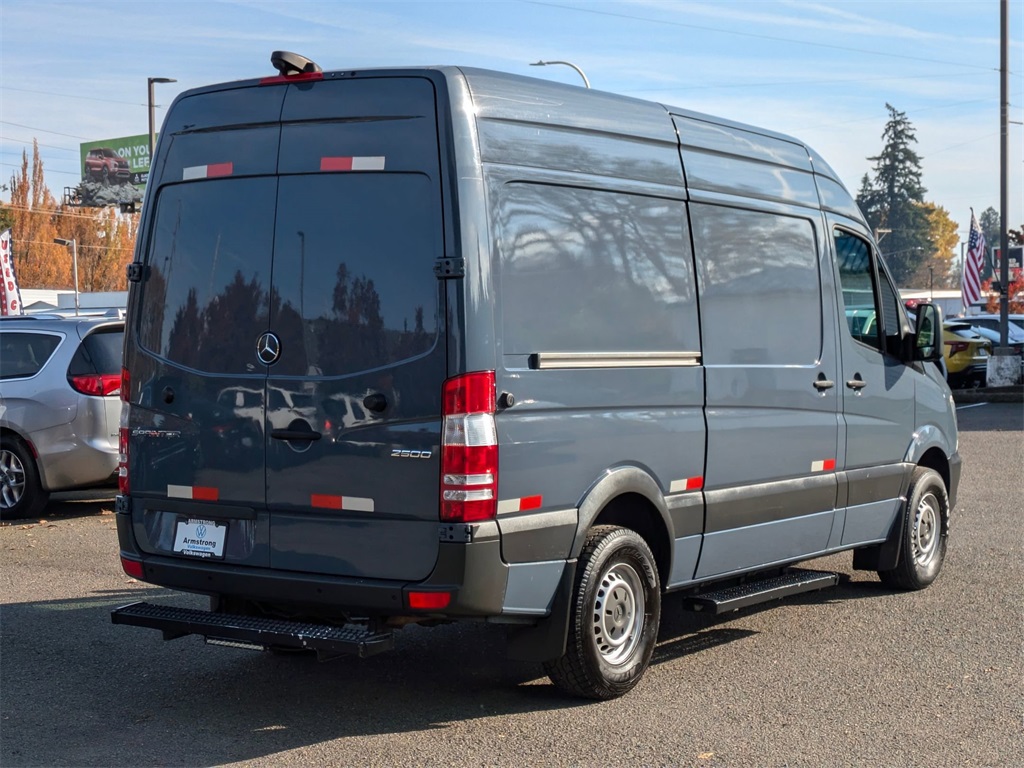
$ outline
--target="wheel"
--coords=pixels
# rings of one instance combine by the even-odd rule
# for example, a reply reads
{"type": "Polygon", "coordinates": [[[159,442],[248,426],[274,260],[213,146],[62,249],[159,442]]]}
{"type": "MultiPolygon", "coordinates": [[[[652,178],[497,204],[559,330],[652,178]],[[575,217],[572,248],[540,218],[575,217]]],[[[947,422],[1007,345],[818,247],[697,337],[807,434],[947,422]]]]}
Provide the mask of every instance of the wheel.
{"type": "Polygon", "coordinates": [[[101,178],[103,185],[110,185],[110,173],[108,168],[104,166],[101,172],[101,178]]]}
{"type": "Polygon", "coordinates": [[[647,668],[655,645],[660,619],[661,596],[659,579],[653,556],[645,541],[635,531],[613,526],[597,526],[589,532],[579,560],[565,656],[545,664],[545,671],[557,687],[570,694],[588,698],[607,700],[623,695],[635,686],[647,668]]]}
{"type": "Polygon", "coordinates": [[[0,519],[7,520],[31,517],[40,512],[48,500],[50,494],[42,488],[35,463],[26,445],[19,439],[10,437],[5,434],[0,445],[0,519]]]}
{"type": "Polygon", "coordinates": [[[949,522],[949,506],[945,485],[938,473],[928,467],[917,467],[913,473],[904,512],[902,538],[899,557],[895,568],[879,572],[880,580],[888,586],[908,590],[923,589],[933,582],[939,574],[946,552],[949,522]]]}

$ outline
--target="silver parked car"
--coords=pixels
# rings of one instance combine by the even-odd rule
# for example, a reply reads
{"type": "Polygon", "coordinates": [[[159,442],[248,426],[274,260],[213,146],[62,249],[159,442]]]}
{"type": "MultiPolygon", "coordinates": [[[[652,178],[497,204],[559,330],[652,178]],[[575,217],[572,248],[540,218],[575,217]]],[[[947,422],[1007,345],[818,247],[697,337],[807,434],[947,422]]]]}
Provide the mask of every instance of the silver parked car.
{"type": "Polygon", "coordinates": [[[0,324],[0,519],[16,519],[36,515],[45,505],[51,492],[91,486],[117,481],[123,320],[106,317],[63,317],[56,315],[5,317],[0,324]]]}

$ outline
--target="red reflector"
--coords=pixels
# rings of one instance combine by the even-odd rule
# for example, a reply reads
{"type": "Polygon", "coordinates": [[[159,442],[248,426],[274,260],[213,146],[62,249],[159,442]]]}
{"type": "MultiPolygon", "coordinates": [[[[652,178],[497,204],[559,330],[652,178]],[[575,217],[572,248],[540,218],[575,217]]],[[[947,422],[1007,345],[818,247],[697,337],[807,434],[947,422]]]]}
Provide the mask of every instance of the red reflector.
{"type": "Polygon", "coordinates": [[[410,608],[423,610],[434,609],[442,609],[448,606],[451,600],[451,594],[448,592],[408,592],[408,603],[410,608]]]}
{"type": "Polygon", "coordinates": [[[259,82],[260,85],[283,84],[295,82],[323,80],[323,72],[310,72],[308,73],[301,73],[293,75],[281,75],[262,78],[259,82]]]}
{"type": "Polygon", "coordinates": [[[348,171],[352,170],[353,161],[353,157],[321,157],[320,171],[348,171]]]}
{"type": "Polygon", "coordinates": [[[83,394],[91,396],[108,396],[116,393],[121,389],[122,377],[117,374],[93,374],[69,377],[69,382],[73,389],[83,394]]]}
{"type": "Polygon", "coordinates": [[[122,556],[120,559],[124,572],[128,575],[139,580],[143,578],[143,566],[141,562],[128,559],[122,556]]]}
{"type": "Polygon", "coordinates": [[[525,497],[520,498],[520,504],[519,511],[524,511],[538,509],[542,506],[542,496],[538,495],[525,497]]]}
{"type": "Polygon", "coordinates": [[[311,494],[311,507],[339,510],[343,510],[343,500],[341,496],[320,494],[311,494]]]}
{"type": "Polygon", "coordinates": [[[207,164],[207,178],[221,177],[226,176],[231,176],[233,172],[233,162],[226,162],[222,163],[207,164]]]}

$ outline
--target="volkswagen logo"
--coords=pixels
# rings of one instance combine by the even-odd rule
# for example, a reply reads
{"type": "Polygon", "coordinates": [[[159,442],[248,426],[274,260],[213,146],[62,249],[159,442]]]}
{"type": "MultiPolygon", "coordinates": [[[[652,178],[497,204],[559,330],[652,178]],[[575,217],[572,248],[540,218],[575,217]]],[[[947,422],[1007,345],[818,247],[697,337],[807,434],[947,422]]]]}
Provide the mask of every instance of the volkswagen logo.
{"type": "Polygon", "coordinates": [[[257,356],[261,362],[266,365],[270,365],[277,361],[280,355],[281,349],[281,343],[277,336],[270,331],[261,335],[257,342],[257,356]]]}

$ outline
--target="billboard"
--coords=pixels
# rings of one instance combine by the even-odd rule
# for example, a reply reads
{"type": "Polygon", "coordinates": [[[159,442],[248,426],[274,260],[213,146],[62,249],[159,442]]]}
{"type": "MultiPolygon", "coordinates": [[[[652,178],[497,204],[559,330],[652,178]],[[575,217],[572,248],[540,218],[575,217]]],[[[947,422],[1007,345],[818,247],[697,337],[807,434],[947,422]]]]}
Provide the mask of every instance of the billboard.
{"type": "Polygon", "coordinates": [[[102,206],[141,202],[149,170],[149,134],[109,139],[80,144],[82,180],[78,190],[80,204],[86,206],[102,206]]]}

